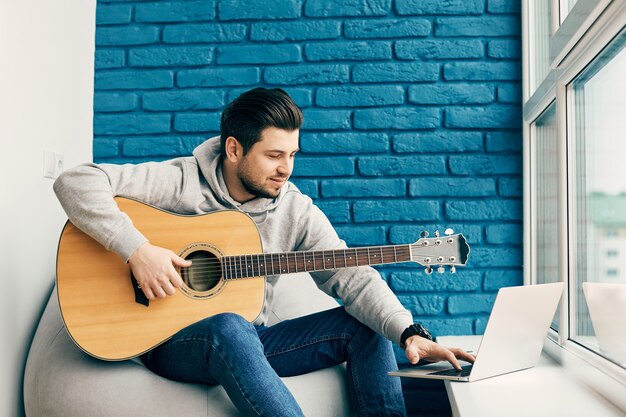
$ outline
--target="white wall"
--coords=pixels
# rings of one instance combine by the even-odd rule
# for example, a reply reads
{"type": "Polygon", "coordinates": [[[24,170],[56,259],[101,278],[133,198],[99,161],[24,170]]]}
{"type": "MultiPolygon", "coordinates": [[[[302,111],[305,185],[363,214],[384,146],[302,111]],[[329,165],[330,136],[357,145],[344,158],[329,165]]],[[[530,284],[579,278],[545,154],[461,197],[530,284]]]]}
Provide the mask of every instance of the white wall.
{"type": "Polygon", "coordinates": [[[57,240],[66,218],[52,191],[52,180],[43,177],[43,152],[49,150],[63,154],[66,168],[92,159],[93,62],[96,0],[0,0],[0,264],[0,339],[2,370],[0,382],[0,416],[23,416],[22,383],[25,360],[36,323],[54,282],[57,240]]]}

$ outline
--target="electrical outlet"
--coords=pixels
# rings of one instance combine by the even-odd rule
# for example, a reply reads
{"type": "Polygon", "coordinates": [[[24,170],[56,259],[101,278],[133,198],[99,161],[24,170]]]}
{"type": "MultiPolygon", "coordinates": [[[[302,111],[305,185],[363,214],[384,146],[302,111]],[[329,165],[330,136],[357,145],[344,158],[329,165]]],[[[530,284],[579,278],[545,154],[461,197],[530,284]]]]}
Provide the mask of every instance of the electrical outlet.
{"type": "Polygon", "coordinates": [[[43,176],[46,178],[55,179],[63,172],[64,168],[64,155],[62,154],[46,150],[44,150],[44,155],[43,176]]]}

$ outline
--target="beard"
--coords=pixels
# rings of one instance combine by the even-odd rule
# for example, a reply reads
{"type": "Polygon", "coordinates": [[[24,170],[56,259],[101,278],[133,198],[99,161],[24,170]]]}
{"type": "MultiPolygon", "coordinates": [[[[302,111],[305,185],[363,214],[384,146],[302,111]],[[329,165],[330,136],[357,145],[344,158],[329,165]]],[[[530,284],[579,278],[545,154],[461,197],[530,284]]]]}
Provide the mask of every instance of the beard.
{"type": "MultiPolygon", "coordinates": [[[[238,169],[237,175],[241,183],[248,193],[258,197],[273,199],[279,195],[281,187],[276,188],[268,185],[264,182],[265,178],[255,178],[252,172],[253,170],[248,165],[244,163],[238,169]]],[[[289,177],[277,175],[274,178],[288,179],[289,177]]]]}

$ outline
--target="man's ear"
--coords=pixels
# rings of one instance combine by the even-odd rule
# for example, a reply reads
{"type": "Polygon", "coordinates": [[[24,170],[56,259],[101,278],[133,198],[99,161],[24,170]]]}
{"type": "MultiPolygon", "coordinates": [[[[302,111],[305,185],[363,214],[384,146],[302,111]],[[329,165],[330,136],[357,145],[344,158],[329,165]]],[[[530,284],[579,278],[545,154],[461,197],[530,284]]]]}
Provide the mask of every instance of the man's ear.
{"type": "Polygon", "coordinates": [[[225,145],[225,158],[232,162],[237,162],[243,155],[243,148],[236,138],[230,135],[226,140],[225,145]]]}

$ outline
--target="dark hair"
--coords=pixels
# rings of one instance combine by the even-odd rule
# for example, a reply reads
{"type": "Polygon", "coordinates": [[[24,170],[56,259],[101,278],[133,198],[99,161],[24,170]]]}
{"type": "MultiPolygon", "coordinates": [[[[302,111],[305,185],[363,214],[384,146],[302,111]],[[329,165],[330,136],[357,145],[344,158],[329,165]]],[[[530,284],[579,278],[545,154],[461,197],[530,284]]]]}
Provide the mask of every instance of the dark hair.
{"type": "Polygon", "coordinates": [[[248,91],[242,94],[230,103],[222,113],[220,129],[221,137],[221,152],[224,157],[226,139],[230,136],[235,137],[243,147],[244,155],[257,142],[261,139],[261,133],[267,126],[292,131],[300,128],[303,121],[303,115],[301,110],[284,90],[278,88],[270,89],[260,87],[248,91]]]}

